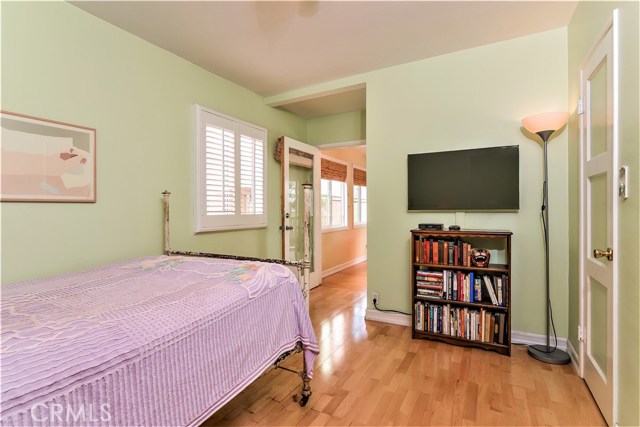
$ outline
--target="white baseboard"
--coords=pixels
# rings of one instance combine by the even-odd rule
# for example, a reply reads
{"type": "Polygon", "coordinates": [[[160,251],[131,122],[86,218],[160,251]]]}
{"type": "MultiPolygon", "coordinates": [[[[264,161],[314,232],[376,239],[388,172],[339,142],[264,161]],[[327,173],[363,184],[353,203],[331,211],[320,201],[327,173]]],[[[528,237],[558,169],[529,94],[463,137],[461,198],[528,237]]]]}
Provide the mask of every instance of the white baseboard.
{"type": "Polygon", "coordinates": [[[373,309],[366,309],[365,320],[377,321],[387,323],[399,325],[404,326],[411,326],[412,324],[411,316],[403,314],[397,313],[392,313],[384,312],[373,309]]]}
{"type": "MultiPolygon", "coordinates": [[[[412,326],[411,316],[403,314],[383,312],[373,309],[366,309],[365,320],[377,321],[404,326],[412,326]]],[[[511,338],[513,344],[536,345],[536,344],[545,345],[547,341],[545,335],[536,334],[516,331],[512,331],[511,338]]],[[[558,337],[558,348],[564,351],[568,351],[570,355],[577,373],[577,364],[579,360],[577,354],[569,342],[566,338],[558,337]]],[[[550,342],[554,343],[553,338],[550,342]]]]}
{"type": "Polygon", "coordinates": [[[579,376],[580,376],[580,370],[579,368],[580,364],[580,360],[579,356],[577,352],[573,346],[570,340],[567,340],[567,353],[570,355],[571,359],[571,363],[574,369],[575,373],[579,376]]]}
{"type": "MultiPolygon", "coordinates": [[[[546,337],[545,335],[529,333],[517,331],[512,331],[511,338],[512,344],[539,345],[546,345],[546,337]]],[[[558,337],[557,342],[558,340],[557,348],[567,352],[567,344],[568,340],[562,337],[558,337]]],[[[553,337],[551,337],[550,342],[551,345],[555,345],[555,341],[553,337]]]]}
{"type": "Polygon", "coordinates": [[[324,278],[331,275],[358,264],[363,262],[367,260],[367,256],[365,255],[360,257],[339,265],[323,271],[322,274],[322,278],[324,278]]]}

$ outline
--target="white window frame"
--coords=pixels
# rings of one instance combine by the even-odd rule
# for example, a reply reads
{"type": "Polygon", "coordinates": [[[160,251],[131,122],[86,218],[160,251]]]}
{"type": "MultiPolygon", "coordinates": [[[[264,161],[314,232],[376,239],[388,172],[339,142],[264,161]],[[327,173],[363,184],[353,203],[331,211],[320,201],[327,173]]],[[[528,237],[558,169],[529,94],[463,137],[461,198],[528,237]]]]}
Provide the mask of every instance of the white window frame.
{"type": "Polygon", "coordinates": [[[194,232],[198,233],[215,231],[257,228],[263,228],[267,226],[267,144],[267,129],[258,126],[212,110],[200,105],[196,104],[195,169],[194,220],[194,232]],[[206,124],[228,128],[234,133],[234,177],[234,184],[235,212],[220,214],[207,215],[206,210],[207,205],[206,192],[206,124]],[[240,176],[241,168],[240,140],[243,135],[262,141],[262,213],[256,214],[244,214],[240,213],[242,193],[240,176]]]}
{"type": "MultiPolygon", "coordinates": [[[[339,159],[330,156],[322,155],[322,157],[337,163],[344,164],[347,168],[347,176],[346,181],[336,181],[344,184],[344,197],[343,201],[344,203],[343,207],[344,211],[344,225],[335,226],[322,224],[322,210],[321,213],[321,225],[323,233],[330,232],[348,230],[350,226],[349,214],[350,198],[350,188],[349,184],[352,180],[352,171],[349,163],[339,159]]],[[[322,181],[335,181],[333,180],[321,179],[321,192],[322,190],[322,181]]],[[[322,198],[322,192],[320,196],[322,198]]]]}
{"type": "MultiPolygon", "coordinates": [[[[363,222],[357,222],[355,217],[356,205],[356,201],[355,197],[356,193],[356,187],[362,187],[366,189],[368,186],[357,186],[352,180],[353,188],[352,192],[353,194],[352,204],[353,206],[353,228],[363,228],[367,227],[368,215],[367,217],[367,221],[363,222]]],[[[358,169],[366,172],[365,168],[359,166],[353,165],[353,170],[358,169]]],[[[360,206],[360,212],[363,211],[361,203],[359,199],[358,203],[360,206]]],[[[352,172],[352,176],[356,175],[352,172]]],[[[368,203],[368,196],[367,198],[367,205],[368,203]]],[[[368,195],[368,189],[367,191],[367,197],[368,195]]]]}

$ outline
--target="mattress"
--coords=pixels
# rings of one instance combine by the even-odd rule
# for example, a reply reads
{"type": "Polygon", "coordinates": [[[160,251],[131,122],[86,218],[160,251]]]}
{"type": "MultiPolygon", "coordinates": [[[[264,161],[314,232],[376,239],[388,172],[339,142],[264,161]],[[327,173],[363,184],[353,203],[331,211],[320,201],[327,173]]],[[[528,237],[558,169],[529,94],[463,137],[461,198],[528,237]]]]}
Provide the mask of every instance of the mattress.
{"type": "Polygon", "coordinates": [[[159,256],[132,260],[69,275],[2,286],[1,326],[1,405],[0,420],[3,426],[74,425],[124,425],[174,426],[199,424],[246,387],[283,353],[302,341],[308,376],[312,376],[313,361],[318,352],[318,345],[299,284],[289,269],[279,264],[178,256],[159,256]]]}

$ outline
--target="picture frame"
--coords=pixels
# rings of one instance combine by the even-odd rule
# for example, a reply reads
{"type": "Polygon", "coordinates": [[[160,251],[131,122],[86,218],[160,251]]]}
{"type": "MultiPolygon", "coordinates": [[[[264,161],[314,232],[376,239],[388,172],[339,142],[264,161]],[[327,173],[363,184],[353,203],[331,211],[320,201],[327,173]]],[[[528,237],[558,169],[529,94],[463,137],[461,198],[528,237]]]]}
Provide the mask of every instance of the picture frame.
{"type": "Polygon", "coordinates": [[[63,202],[96,203],[96,129],[5,111],[0,111],[0,129],[1,133],[0,156],[0,202],[63,202]]]}

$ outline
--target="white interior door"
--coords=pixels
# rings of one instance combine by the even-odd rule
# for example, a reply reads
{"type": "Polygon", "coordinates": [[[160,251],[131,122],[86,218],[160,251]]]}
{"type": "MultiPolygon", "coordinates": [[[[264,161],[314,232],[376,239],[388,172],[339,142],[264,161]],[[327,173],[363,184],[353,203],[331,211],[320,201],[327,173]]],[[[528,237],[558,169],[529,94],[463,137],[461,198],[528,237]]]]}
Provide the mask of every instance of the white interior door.
{"type": "Polygon", "coordinates": [[[617,348],[617,276],[616,272],[617,212],[617,66],[615,59],[615,15],[612,25],[591,52],[581,71],[581,79],[584,110],[581,119],[582,193],[582,283],[583,343],[581,352],[584,378],[608,424],[612,425],[616,422],[615,385],[617,378],[616,366],[617,348]]]}
{"type": "Polygon", "coordinates": [[[283,198],[282,202],[283,234],[283,260],[298,261],[304,259],[304,194],[302,184],[307,182],[312,184],[311,211],[310,262],[311,262],[310,287],[314,288],[320,284],[322,271],[321,257],[322,251],[321,245],[320,202],[320,153],[318,148],[283,136],[282,189],[283,198]]]}

